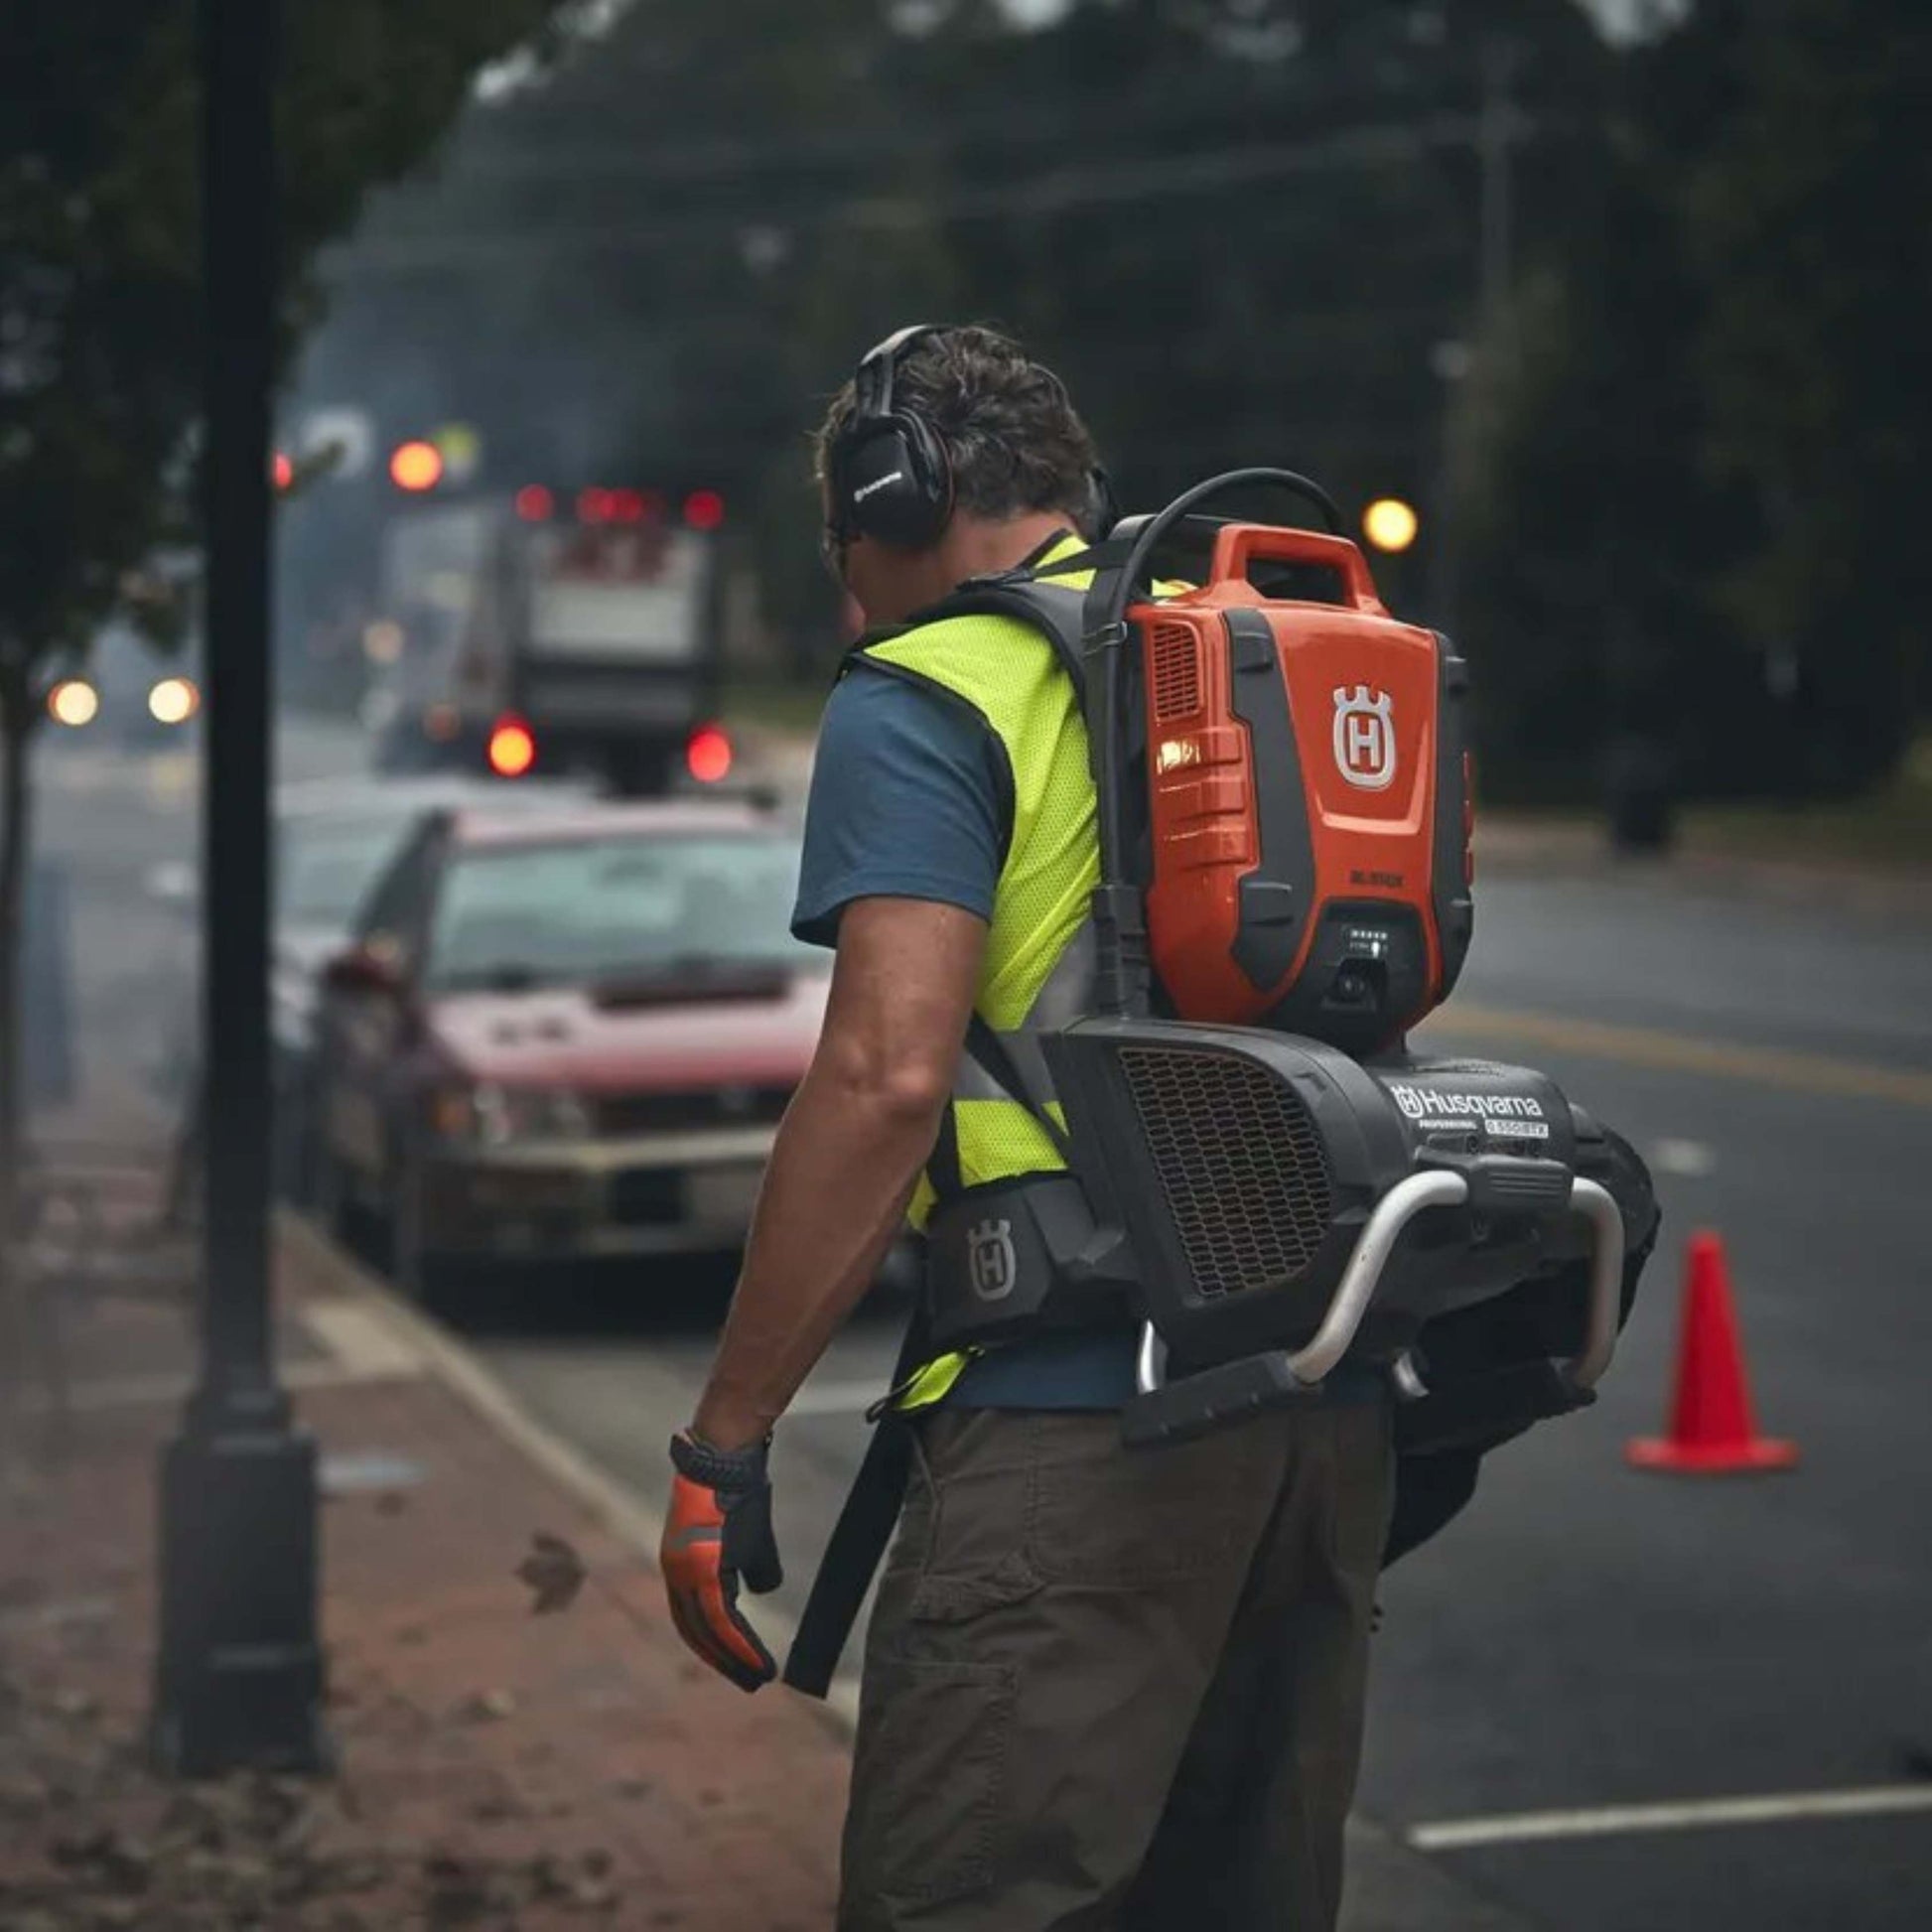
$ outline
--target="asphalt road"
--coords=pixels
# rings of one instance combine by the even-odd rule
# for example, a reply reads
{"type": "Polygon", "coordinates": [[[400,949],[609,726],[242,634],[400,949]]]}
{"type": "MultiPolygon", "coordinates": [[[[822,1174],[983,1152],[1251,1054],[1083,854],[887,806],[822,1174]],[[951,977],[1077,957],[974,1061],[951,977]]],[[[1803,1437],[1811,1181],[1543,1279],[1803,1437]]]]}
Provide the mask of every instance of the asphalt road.
{"type": "MultiPolygon", "coordinates": [[[[1421,1042],[1536,1062],[1649,1153],[1658,1171],[1668,1230],[1600,1404],[1497,1455],[1468,1516],[1387,1578],[1361,1805],[1397,1832],[1545,1812],[1910,1785],[1932,1774],[1932,1262],[1921,1192],[1932,1154],[1932,1087],[1901,1100],[1881,1076],[1932,1066],[1932,920],[1907,905],[1887,920],[1703,893],[1659,871],[1486,882],[1466,984],[1421,1042]],[[1700,1226],[1725,1236],[1763,1426],[1800,1442],[1804,1462],[1788,1475],[1702,1483],[1633,1472],[1622,1461],[1623,1441],[1663,1422],[1686,1234],[1700,1226]]],[[[1932,1920],[1932,1809],[1890,1815],[1573,1834],[1433,1852],[1449,1872],[1537,1925],[1578,1932],[1751,1927],[1756,1932],[1921,1932],[1932,1920]]],[[[729,1271],[579,1282],[568,1307],[479,1309],[475,1333],[497,1368],[552,1425],[650,1494],[661,1488],[662,1444],[702,1377],[729,1271]]],[[[779,1519],[793,1574],[778,1601],[794,1611],[866,1434],[858,1410],[884,1385],[897,1323],[882,1310],[861,1317],[809,1384],[776,1449],[779,1519]]]]}
{"type": "MultiPolygon", "coordinates": [[[[1604,1808],[1682,1806],[1762,1794],[1932,1793],[1932,1254],[1920,1198],[1932,1133],[1932,902],[1851,912],[1830,888],[1786,901],[1720,892],[1669,869],[1484,879],[1476,944],[1463,987],[1423,1040],[1542,1065],[1654,1159],[1668,1231],[1600,1403],[1496,1456],[1467,1517],[1387,1577],[1362,1796],[1366,1815],[1424,1844],[1468,1910],[1399,1920],[1421,1931],[1503,1922],[1571,1931],[1921,1932],[1932,1920],[1932,1809],[1718,1826],[1692,1811],[1621,1821],[1604,1808]],[[1622,1442],[1663,1421],[1685,1235],[1698,1226],[1725,1237],[1762,1424],[1802,1446],[1802,1466],[1787,1475],[1701,1483],[1632,1472],[1622,1442]]],[[[536,1413],[619,1476],[657,1496],[665,1438],[687,1415],[730,1281],[729,1261],[712,1268],[615,1270],[563,1280],[461,1283],[449,1311],[536,1413]]],[[[193,784],[136,764],[106,772],[49,760],[41,841],[71,870],[85,1019],[96,1060],[115,1064],[167,1033],[167,1001],[185,999],[194,946],[143,892],[152,864],[193,852],[193,784]]],[[[866,1435],[860,1411],[882,1385],[897,1339],[894,1310],[863,1312],[808,1386],[776,1449],[779,1527],[793,1574],[779,1601],[795,1609],[866,1435]]],[[[289,764],[325,770],[344,756],[341,742],[298,733],[289,764]]]]}

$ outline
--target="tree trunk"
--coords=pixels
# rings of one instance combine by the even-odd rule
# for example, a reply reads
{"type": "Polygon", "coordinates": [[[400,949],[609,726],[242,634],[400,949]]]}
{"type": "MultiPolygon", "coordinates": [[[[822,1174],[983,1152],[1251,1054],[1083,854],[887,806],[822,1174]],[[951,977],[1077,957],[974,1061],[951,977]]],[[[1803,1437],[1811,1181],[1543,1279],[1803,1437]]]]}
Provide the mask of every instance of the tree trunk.
{"type": "Polygon", "coordinates": [[[27,679],[13,667],[0,667],[0,1418],[14,1407],[26,1368],[30,1327],[26,1283],[18,1264],[17,1243],[20,1202],[22,1084],[21,974],[26,887],[30,843],[28,761],[33,717],[27,679]]]}

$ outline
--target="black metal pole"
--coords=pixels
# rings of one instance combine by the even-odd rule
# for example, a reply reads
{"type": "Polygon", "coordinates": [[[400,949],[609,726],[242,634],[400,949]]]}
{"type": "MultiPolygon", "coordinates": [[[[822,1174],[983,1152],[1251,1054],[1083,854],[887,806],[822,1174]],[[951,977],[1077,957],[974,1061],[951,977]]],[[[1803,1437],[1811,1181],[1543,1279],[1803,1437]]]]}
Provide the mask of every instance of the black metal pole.
{"type": "Polygon", "coordinates": [[[205,581],[207,708],[205,759],[206,1068],[203,1109],[207,1212],[200,1381],[161,1468],[160,1634],[151,1743],[165,1769],[195,1776],[246,1765],[317,1769],[328,1756],[320,1720],[324,1674],[317,1630],[317,1498],[314,1443],[294,1428],[273,1360],[269,1264],[269,791],[272,731],[269,531],[277,211],[273,128],[276,0],[198,0],[206,297],[205,581]]]}

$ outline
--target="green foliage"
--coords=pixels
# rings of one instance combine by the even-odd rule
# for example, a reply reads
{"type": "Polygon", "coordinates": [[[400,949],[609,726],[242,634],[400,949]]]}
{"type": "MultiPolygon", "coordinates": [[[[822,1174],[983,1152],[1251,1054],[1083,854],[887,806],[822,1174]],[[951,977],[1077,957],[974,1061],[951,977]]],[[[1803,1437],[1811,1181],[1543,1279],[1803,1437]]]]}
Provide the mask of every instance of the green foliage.
{"type": "Polygon", "coordinates": [[[493,453],[532,474],[696,477],[724,487],[800,668],[831,660],[836,626],[816,562],[806,433],[864,345],[909,318],[973,318],[1011,326],[1065,374],[1136,506],[1235,462],[1278,460],[1320,476],[1350,512],[1390,491],[1422,506],[1417,551],[1376,568],[1400,612],[1453,624],[1475,662],[1492,794],[1592,797],[1606,739],[1636,735],[1668,743],[1685,777],[1713,790],[1853,786],[1884,771],[1924,698],[1926,564],[1908,467],[1928,441],[1932,391],[1911,379],[1932,257],[1918,242],[1932,150],[1919,136],[1932,17],[1918,0],[1701,0],[1657,40],[1613,49],[1578,0],[1075,0],[1029,32],[999,0],[637,0],[608,38],[574,52],[543,88],[470,119],[447,174],[389,235],[389,261],[351,290],[325,400],[416,357],[395,405],[479,419],[493,453]],[[1508,71],[1509,300],[1483,314],[1481,116],[1498,62],[1508,71]]]}
{"type": "Polygon", "coordinates": [[[1704,454],[1712,474],[1746,493],[1756,514],[1717,586],[1723,609],[1751,643],[1795,657],[1810,718],[1808,776],[1819,786],[1841,790],[1883,773],[1895,762],[1926,690],[1926,639],[1932,571],[1918,500],[1924,451],[1932,445],[1932,393],[1922,376],[1924,319],[1932,313],[1932,259],[1922,232],[1932,198],[1932,146],[1924,137],[1925,102],[1932,93],[1932,15],[1911,0],[1783,0],[1741,10],[1726,54],[1741,98],[1692,173],[1686,207],[1687,239],[1709,299],[1696,355],[1710,414],[1704,454]]]}
{"type": "Polygon", "coordinates": [[[1932,154],[1918,129],[1932,75],[1932,20],[1914,0],[1706,0],[1675,35],[1624,57],[1621,90],[1594,193],[1574,223],[1555,280],[1525,319],[1532,354],[1483,488],[1471,626],[1506,790],[1583,794],[1605,726],[1663,737],[1688,780],[1706,791],[1842,792],[1873,784],[1892,769],[1926,701],[1928,551],[1915,529],[1917,456],[1932,435],[1932,395],[1915,374],[1923,317],[1932,311],[1932,263],[1918,237],[1932,185],[1932,154]]]}
{"type": "MultiPolygon", "coordinates": [[[[475,126],[473,155],[508,158],[488,200],[459,180],[424,200],[424,229],[517,225],[528,256],[491,277],[487,337],[528,345],[499,398],[542,359],[544,339],[621,315],[633,333],[610,420],[627,408],[634,475],[701,459],[756,516],[771,604],[790,629],[831,637],[812,540],[805,438],[827,394],[870,341],[916,316],[982,319],[1012,327],[1065,373],[1135,503],[1150,503],[1213,468],[1268,458],[1315,471],[1353,507],[1390,490],[1422,500],[1434,485],[1444,392],[1430,360],[1436,344],[1467,334],[1478,282],[1475,130],[1487,39],[1509,36],[1519,93],[1541,117],[1517,147],[1522,225],[1546,232],[1560,221],[1609,69],[1608,56],[1572,0],[1075,0],[1051,25],[1022,33],[992,0],[824,0],[808,8],[773,0],[642,0],[599,59],[575,62],[510,125],[475,126]],[[549,225],[622,230],[622,247],[548,261],[549,225]],[[521,167],[552,186],[547,207],[504,198],[521,167]],[[580,173],[549,157],[587,156],[580,173]]],[[[442,337],[478,304],[421,277],[391,311],[442,337]]]]}

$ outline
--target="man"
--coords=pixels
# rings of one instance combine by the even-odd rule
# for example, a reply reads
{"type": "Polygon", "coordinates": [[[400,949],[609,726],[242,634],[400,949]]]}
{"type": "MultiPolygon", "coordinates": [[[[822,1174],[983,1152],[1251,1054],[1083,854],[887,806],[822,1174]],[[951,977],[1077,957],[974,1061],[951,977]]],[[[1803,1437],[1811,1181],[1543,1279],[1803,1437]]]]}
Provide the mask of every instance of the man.
{"type": "MultiPolygon", "coordinates": [[[[1124,1311],[1084,1332],[1033,1336],[914,1375],[899,1391],[914,1443],[912,1477],[868,1636],[839,1923],[849,1931],[1041,1932],[1048,1927],[1331,1928],[1339,1905],[1342,1827],[1357,1772],[1371,1600],[1391,1505],[1390,1415],[1379,1377],[1337,1370],[1325,1405],[1267,1414],[1178,1447],[1124,1449],[1115,1413],[1133,1389],[1134,1331],[1124,1311]]],[[[672,1448],[678,1471],[662,1558],[674,1614],[692,1648],[748,1690],[773,1674],[736,1592],[777,1586],[763,1448],[788,1402],[870,1281],[902,1216],[971,1186],[1063,1169],[1040,1125],[961,1054],[971,1016],[1011,1035],[1077,980],[1096,866],[1093,793],[1078,702],[1045,637],[1009,616],[916,617],[967,579],[1074,556],[1096,518],[1095,450],[1058,380],[999,334],[960,328],[904,331],[871,354],[832,406],[819,439],[828,559],[875,628],[826,706],[810,799],[795,931],[837,951],[820,1048],[778,1134],[719,1356],[688,1432],[672,1448]]]]}

